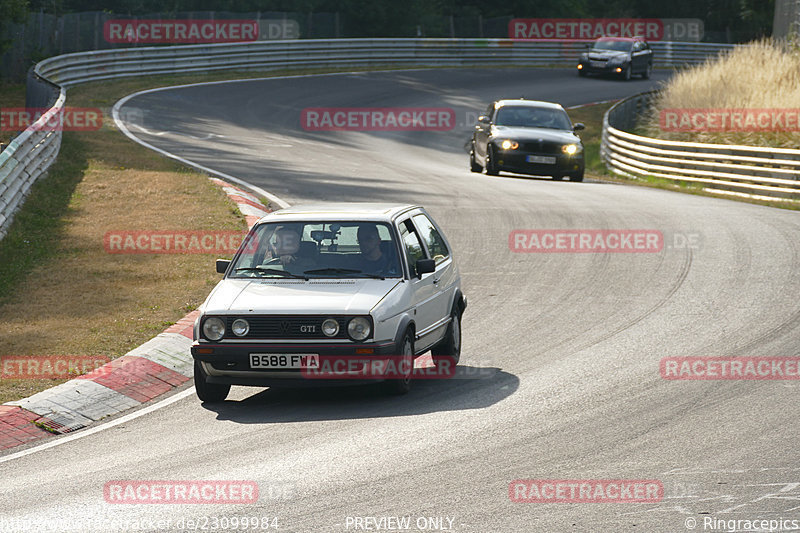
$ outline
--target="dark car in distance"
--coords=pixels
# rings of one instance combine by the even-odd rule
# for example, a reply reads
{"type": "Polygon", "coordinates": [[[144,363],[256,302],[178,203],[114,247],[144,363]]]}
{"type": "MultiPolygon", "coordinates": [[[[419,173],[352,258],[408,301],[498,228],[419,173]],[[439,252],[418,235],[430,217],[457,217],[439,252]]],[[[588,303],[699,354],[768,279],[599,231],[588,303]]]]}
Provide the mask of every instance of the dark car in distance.
{"type": "Polygon", "coordinates": [[[651,76],[653,61],[653,51],[645,41],[640,38],[605,37],[597,40],[592,44],[589,50],[581,54],[577,68],[580,76],[585,76],[589,74],[605,74],[614,75],[629,81],[632,75],[641,75],[642,79],[647,79],[651,76]]]}
{"type": "Polygon", "coordinates": [[[473,133],[470,149],[470,168],[472,172],[481,172],[485,167],[487,175],[498,175],[500,171],[547,176],[558,179],[568,176],[571,181],[582,181],[584,176],[584,150],[581,140],[574,132],[585,129],[581,122],[573,125],[568,115],[561,105],[555,103],[521,99],[493,101],[479,118],[473,133]]]}

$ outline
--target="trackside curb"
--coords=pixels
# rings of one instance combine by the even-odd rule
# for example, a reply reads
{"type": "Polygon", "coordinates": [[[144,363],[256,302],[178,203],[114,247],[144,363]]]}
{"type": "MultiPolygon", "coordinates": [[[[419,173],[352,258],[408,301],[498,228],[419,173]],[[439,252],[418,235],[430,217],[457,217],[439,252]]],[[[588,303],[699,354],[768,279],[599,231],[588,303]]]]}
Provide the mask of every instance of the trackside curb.
{"type": "MultiPolygon", "coordinates": [[[[0,451],[81,429],[106,417],[118,414],[161,396],[192,378],[193,362],[190,352],[194,322],[199,315],[199,311],[192,311],[163,332],[117,359],[112,360],[96,370],[26,398],[0,405],[0,451]]],[[[236,205],[247,221],[248,228],[270,211],[255,195],[218,178],[208,178],[216,185],[220,187],[236,205]]]]}

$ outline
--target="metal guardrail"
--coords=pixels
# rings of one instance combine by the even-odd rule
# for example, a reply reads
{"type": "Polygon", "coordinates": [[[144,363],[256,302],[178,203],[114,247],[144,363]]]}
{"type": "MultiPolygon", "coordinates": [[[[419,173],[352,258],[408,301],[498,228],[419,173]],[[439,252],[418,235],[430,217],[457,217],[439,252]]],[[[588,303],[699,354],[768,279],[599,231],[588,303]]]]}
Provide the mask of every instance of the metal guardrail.
{"type": "MultiPolygon", "coordinates": [[[[262,41],[253,42],[163,47],[143,47],[65,54],[40,61],[35,68],[35,75],[58,85],[58,105],[63,106],[66,100],[64,89],[81,83],[134,76],[226,70],[259,70],[401,66],[407,67],[534,66],[574,66],[586,43],[575,41],[516,41],[505,39],[336,39],[328,40],[262,41]]],[[[31,186],[48,168],[57,154],[62,132],[37,130],[49,117],[43,117],[37,123],[13,140],[0,155],[0,239],[4,236],[16,210],[21,206],[31,186]]],[[[699,63],[735,45],[696,43],[654,42],[652,46],[658,67],[677,67],[699,63]]],[[[29,100],[41,101],[41,94],[32,99],[29,93],[29,100]]]]}
{"type": "Polygon", "coordinates": [[[605,114],[602,128],[601,157],[610,170],[618,174],[633,177],[648,176],[705,185],[711,190],[771,199],[776,198],[800,199],[800,150],[780,148],[671,141],[636,135],[627,131],[634,128],[637,117],[648,110],[653,91],[626,98],[613,106],[605,114]]]}

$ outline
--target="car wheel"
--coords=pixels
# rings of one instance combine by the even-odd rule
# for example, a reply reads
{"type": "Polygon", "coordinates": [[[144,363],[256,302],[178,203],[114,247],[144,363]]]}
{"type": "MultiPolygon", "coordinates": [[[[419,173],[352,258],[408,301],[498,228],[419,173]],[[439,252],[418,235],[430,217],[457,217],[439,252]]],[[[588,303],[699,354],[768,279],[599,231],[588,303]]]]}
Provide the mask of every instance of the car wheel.
{"type": "Polygon", "coordinates": [[[631,78],[631,66],[632,65],[628,64],[623,71],[622,76],[625,81],[629,81],[631,78]]]}
{"type": "MultiPolygon", "coordinates": [[[[411,380],[413,372],[414,360],[414,350],[413,337],[410,330],[406,332],[401,345],[401,350],[400,359],[405,362],[404,367],[408,369],[408,373],[399,378],[387,379],[384,383],[386,391],[395,395],[403,395],[409,392],[411,388],[411,380]]],[[[398,360],[398,369],[402,366],[398,360]]]]}
{"type": "Polygon", "coordinates": [[[642,74],[642,78],[645,79],[650,79],[652,71],[652,63],[648,63],[646,68],[645,70],[642,74]]]}
{"type": "Polygon", "coordinates": [[[570,181],[577,182],[582,182],[584,177],[584,173],[585,172],[581,171],[578,173],[569,176],[570,181]]]}
{"type": "Polygon", "coordinates": [[[195,388],[198,398],[203,402],[215,403],[224,401],[229,393],[231,385],[216,384],[208,383],[206,374],[202,368],[202,366],[197,359],[194,363],[194,374],[195,388]]]}
{"type": "Polygon", "coordinates": [[[489,145],[487,149],[486,166],[486,171],[487,175],[495,176],[499,175],[499,171],[497,167],[493,145],[489,145]]]}
{"type": "Polygon", "coordinates": [[[577,71],[580,77],[586,77],[587,75],[587,73],[585,69],[581,69],[577,71]]]}
{"type": "Polygon", "coordinates": [[[442,367],[443,370],[448,370],[457,365],[460,359],[461,341],[461,316],[455,309],[451,316],[451,321],[444,339],[439,343],[431,348],[431,353],[434,364],[438,367],[442,367]]]}
{"type": "Polygon", "coordinates": [[[473,142],[470,152],[470,170],[475,173],[479,173],[483,171],[483,167],[480,166],[475,159],[475,148],[473,142]]]}

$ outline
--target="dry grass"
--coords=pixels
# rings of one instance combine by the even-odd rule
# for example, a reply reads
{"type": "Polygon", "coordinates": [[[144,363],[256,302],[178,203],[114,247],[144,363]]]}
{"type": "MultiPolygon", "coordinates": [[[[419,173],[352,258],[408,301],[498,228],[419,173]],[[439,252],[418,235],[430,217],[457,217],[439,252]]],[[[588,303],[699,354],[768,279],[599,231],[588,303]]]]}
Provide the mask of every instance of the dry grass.
{"type": "Polygon", "coordinates": [[[662,132],[658,119],[662,109],[800,109],[800,51],[796,46],[774,42],[770,40],[760,40],[708,60],[704,64],[678,72],[660,91],[655,101],[655,112],[651,114],[650,122],[645,125],[645,134],[665,139],[715,143],[796,148],[800,145],[800,132],[662,132]]]}
{"type": "MultiPolygon", "coordinates": [[[[129,141],[107,121],[99,132],[64,133],[64,148],[49,176],[39,181],[19,218],[19,226],[0,246],[0,279],[10,282],[0,286],[0,355],[93,355],[115,358],[136,347],[198,306],[219,278],[213,267],[214,255],[114,255],[104,252],[103,235],[110,230],[171,230],[176,229],[245,230],[246,224],[233,203],[204,176],[129,141]],[[37,208],[50,201],[53,187],[62,191],[63,199],[55,199],[56,213],[37,213],[37,208]],[[26,246],[46,244],[45,251],[23,264],[26,246]]],[[[101,106],[106,112],[117,98],[127,93],[129,84],[109,85],[99,94],[95,87],[83,87],[70,90],[70,106],[101,106]]],[[[60,382],[52,380],[1,380],[0,403],[26,396],[60,382]]]]}

